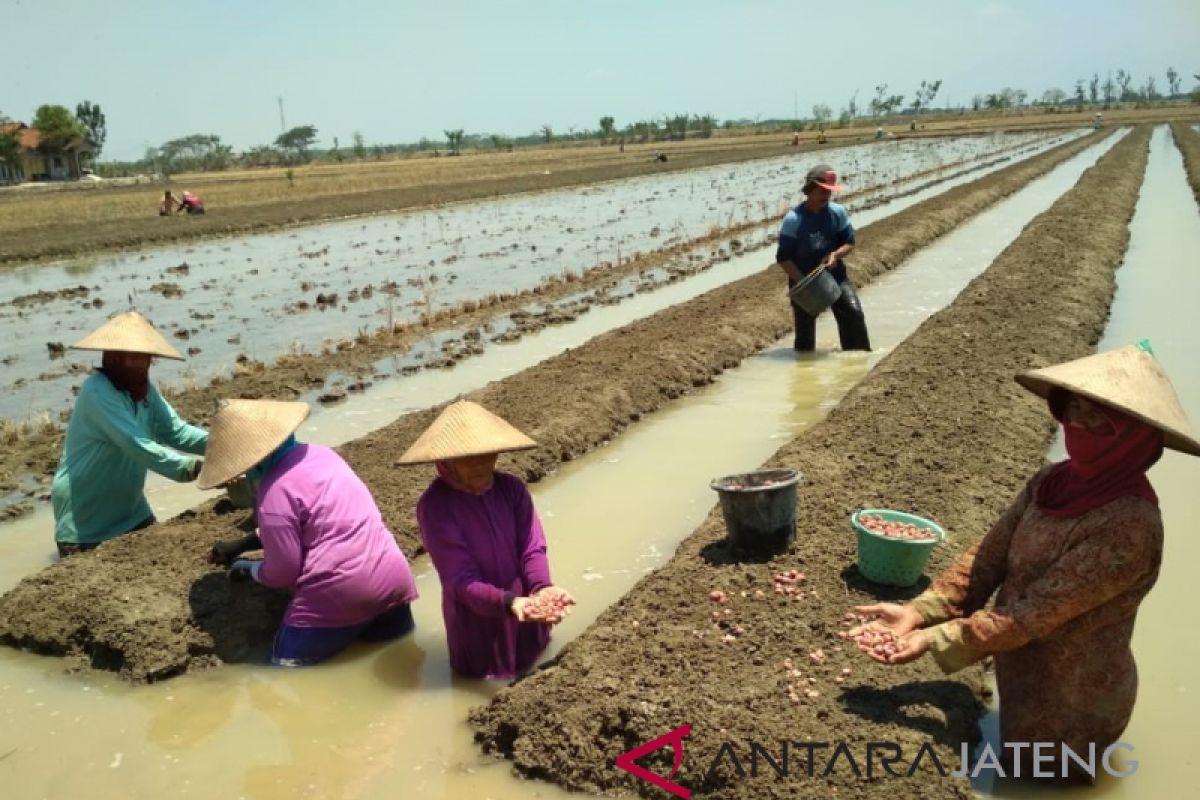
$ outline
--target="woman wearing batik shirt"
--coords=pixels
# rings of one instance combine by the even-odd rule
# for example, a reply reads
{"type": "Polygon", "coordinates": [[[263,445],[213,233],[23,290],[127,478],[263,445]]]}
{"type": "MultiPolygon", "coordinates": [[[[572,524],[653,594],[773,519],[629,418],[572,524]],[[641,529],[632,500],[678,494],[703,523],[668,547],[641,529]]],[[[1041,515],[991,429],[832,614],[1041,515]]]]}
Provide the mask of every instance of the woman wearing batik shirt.
{"type": "MultiPolygon", "coordinates": [[[[907,605],[879,604],[856,609],[880,617],[869,626],[900,636],[899,651],[891,657],[863,648],[874,660],[887,664],[905,663],[929,652],[945,672],[953,672],[993,655],[1000,698],[1001,740],[1016,743],[1047,742],[1070,748],[1086,760],[1093,744],[1097,757],[1120,737],[1131,717],[1139,680],[1130,644],[1139,605],[1156,582],[1162,558],[1163,530],[1157,498],[1146,475],[1165,447],[1200,456],[1200,444],[1165,373],[1150,352],[1133,346],[1018,375],[1019,383],[1047,400],[1051,412],[1063,427],[1068,459],[1037,471],[993,528],[926,591],[907,605]],[[984,608],[994,593],[994,607],[984,608]]],[[[1021,748],[1020,776],[1033,777],[1032,749],[1021,748]]],[[[1070,780],[1090,780],[1090,776],[1073,762],[1070,780]]]]}

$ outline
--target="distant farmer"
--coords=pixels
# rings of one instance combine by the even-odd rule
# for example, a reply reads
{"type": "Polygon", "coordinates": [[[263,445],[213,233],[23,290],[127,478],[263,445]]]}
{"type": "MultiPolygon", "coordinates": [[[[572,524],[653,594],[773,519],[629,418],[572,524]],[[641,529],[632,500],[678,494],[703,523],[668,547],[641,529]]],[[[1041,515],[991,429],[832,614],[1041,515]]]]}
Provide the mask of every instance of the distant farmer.
{"type": "Polygon", "coordinates": [[[442,600],[451,669],[465,677],[510,679],[531,669],[550,641],[550,627],[566,615],[575,601],[566,591],[553,585],[547,560],[545,535],[528,489],[517,476],[495,471],[498,453],[533,448],[537,444],[501,418],[472,402],[461,401],[449,405],[401,457],[398,464],[436,463],[437,476],[418,501],[417,516],[422,543],[430,555],[442,585],[442,600]]]}
{"type": "Polygon", "coordinates": [[[205,213],[205,209],[202,199],[197,195],[189,191],[183,191],[179,206],[176,213],[183,211],[190,215],[205,213]]]}
{"type": "Polygon", "coordinates": [[[53,480],[51,495],[55,522],[55,536],[60,557],[87,551],[112,538],[150,526],[156,519],[143,493],[148,469],[178,482],[194,481],[202,467],[196,456],[204,454],[209,434],[182,421],[149,379],[148,372],[153,356],[184,360],[140,313],[130,310],[116,316],[74,345],[74,349],[103,351],[101,368],[83,382],[68,425],[61,458],[53,480]]]}
{"type": "Polygon", "coordinates": [[[653,158],[654,162],[668,162],[668,156],[664,153],[660,151],[655,151],[653,158]]]}
{"type": "Polygon", "coordinates": [[[874,135],[875,140],[882,140],[885,136],[885,132],[883,126],[877,126],[874,135]]]}
{"type": "Polygon", "coordinates": [[[160,203],[159,216],[170,216],[175,210],[178,202],[170,190],[166,190],[160,203]]]}
{"type": "MultiPolygon", "coordinates": [[[[825,268],[841,287],[841,295],[831,308],[837,323],[842,350],[871,350],[863,311],[842,259],[855,249],[855,232],[844,206],[830,201],[833,192],[843,190],[837,182],[837,174],[829,165],[819,164],[807,173],[802,189],[806,199],[786,214],[780,230],[776,261],[788,276],[790,290],[803,278],[820,267],[825,268]]],[[[793,303],[792,307],[795,327],[794,350],[811,352],[815,346],[815,318],[793,303]]]]}
{"type": "Polygon", "coordinates": [[[215,546],[209,561],[230,564],[229,578],[234,581],[254,580],[265,586],[292,590],[292,599],[273,643],[272,663],[294,667],[316,664],[339,653],[355,641],[383,642],[399,638],[414,630],[410,604],[418,595],[408,562],[385,523],[369,489],[336,452],[323,446],[298,442],[293,434],[310,411],[306,403],[259,400],[226,400],[213,419],[208,455],[197,484],[203,489],[225,486],[245,475],[256,488],[257,535],[215,546]],[[262,548],[263,559],[237,559],[245,550],[262,548]]]}
{"type": "MultiPolygon", "coordinates": [[[[1048,742],[1056,756],[1065,744],[1086,760],[1091,745],[1097,754],[1119,739],[1132,715],[1139,678],[1130,645],[1139,605],[1157,581],[1163,554],[1163,524],[1157,497],[1146,475],[1166,447],[1200,456],[1200,441],[1185,415],[1170,380],[1153,355],[1140,347],[1130,346],[1018,375],[1019,384],[1047,400],[1050,413],[1062,426],[1068,458],[1036,472],[990,531],[922,594],[905,606],[887,603],[857,608],[880,617],[866,627],[898,637],[898,652],[890,656],[868,650],[868,655],[885,665],[909,662],[929,652],[944,672],[951,673],[993,656],[1000,699],[1000,731],[1003,742],[1048,742]]],[[[1032,776],[1031,746],[1021,753],[1021,775],[1032,776]]],[[[1077,769],[1068,782],[1090,782],[1091,776],[1077,769]]],[[[1014,775],[1013,764],[1002,764],[1006,775],[1014,775]]]]}
{"type": "Polygon", "coordinates": [[[817,137],[817,144],[823,144],[827,143],[827,137],[826,133],[823,128],[819,130],[817,137]]]}

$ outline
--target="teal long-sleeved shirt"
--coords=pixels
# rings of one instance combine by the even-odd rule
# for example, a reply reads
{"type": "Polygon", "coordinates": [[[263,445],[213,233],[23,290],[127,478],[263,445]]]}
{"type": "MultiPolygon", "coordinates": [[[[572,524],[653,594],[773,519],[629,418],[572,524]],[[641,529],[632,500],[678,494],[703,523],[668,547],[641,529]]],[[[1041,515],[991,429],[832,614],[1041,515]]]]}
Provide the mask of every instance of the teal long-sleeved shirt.
{"type": "Polygon", "coordinates": [[[192,477],[195,459],[175,451],[202,456],[207,443],[208,433],[183,421],[152,384],[145,400],[137,404],[127,392],[119,390],[99,371],[84,380],[68,426],[62,456],[52,484],[52,502],[55,519],[55,538],[62,543],[96,544],[128,532],[151,517],[152,512],[143,492],[148,469],[178,482],[192,477]]]}

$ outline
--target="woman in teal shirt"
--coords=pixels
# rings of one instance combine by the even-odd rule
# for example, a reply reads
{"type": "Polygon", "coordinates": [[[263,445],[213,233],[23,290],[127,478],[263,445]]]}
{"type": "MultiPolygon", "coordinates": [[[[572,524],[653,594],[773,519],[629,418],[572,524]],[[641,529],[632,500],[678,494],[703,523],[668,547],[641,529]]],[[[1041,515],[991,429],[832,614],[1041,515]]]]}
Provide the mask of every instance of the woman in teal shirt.
{"type": "Polygon", "coordinates": [[[72,348],[103,351],[102,367],[84,381],[68,425],[62,456],[54,478],[51,495],[55,519],[55,536],[60,557],[86,551],[114,537],[149,526],[156,520],[143,493],[148,469],[180,483],[195,480],[203,463],[195,456],[204,454],[208,432],[184,422],[149,380],[148,371],[153,356],[184,359],[136,310],[117,315],[72,348]]]}

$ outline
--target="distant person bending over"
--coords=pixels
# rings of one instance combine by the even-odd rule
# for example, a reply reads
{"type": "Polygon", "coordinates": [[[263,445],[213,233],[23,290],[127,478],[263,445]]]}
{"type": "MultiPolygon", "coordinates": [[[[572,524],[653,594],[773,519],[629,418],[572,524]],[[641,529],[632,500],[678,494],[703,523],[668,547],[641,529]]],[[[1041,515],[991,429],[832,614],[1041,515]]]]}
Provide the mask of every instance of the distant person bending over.
{"type": "MultiPolygon", "coordinates": [[[[853,251],[855,244],[855,232],[844,206],[831,202],[832,192],[841,190],[836,173],[829,165],[821,164],[808,171],[802,191],[807,199],[787,213],[781,227],[776,258],[778,264],[788,276],[790,289],[819,267],[824,267],[840,285],[841,295],[831,308],[837,323],[841,346],[844,351],[871,349],[864,313],[853,286],[850,282],[843,258],[853,251]]],[[[815,349],[815,318],[792,303],[795,328],[794,349],[802,352],[815,349]]]]}
{"type": "Polygon", "coordinates": [[[197,195],[189,191],[184,191],[176,213],[186,210],[187,214],[192,215],[205,213],[205,208],[202,199],[197,195]]]}

